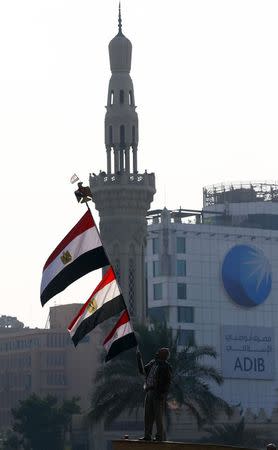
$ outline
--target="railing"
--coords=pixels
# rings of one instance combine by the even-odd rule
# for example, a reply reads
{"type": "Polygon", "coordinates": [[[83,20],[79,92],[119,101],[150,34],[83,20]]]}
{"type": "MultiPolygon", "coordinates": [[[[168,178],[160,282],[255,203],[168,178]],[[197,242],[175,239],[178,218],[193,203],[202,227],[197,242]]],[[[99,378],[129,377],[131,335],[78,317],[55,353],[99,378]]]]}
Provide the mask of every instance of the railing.
{"type": "Polygon", "coordinates": [[[233,202],[237,203],[246,202],[269,201],[278,201],[278,186],[277,182],[244,182],[240,183],[221,184],[209,186],[203,188],[203,207],[219,204],[222,204],[226,202],[233,202]]]}
{"type": "Polygon", "coordinates": [[[128,183],[133,184],[143,184],[151,186],[155,184],[155,180],[154,173],[149,174],[146,172],[142,174],[131,174],[123,173],[107,175],[105,172],[101,172],[99,175],[95,175],[91,174],[90,177],[91,184],[97,186],[95,185],[116,184],[124,184],[128,183]]]}

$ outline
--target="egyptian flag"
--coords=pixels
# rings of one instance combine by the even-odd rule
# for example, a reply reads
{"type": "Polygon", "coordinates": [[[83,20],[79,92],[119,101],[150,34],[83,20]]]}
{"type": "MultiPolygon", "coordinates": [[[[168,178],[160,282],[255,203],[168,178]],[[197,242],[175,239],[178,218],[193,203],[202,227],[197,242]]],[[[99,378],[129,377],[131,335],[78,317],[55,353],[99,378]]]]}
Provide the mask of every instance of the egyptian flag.
{"type": "Polygon", "coordinates": [[[65,237],[51,254],[44,265],[41,286],[41,300],[42,306],[50,299],[78,279],[91,271],[101,268],[110,264],[102,245],[99,234],[90,211],[87,211],[80,220],[65,237]]]}
{"type": "Polygon", "coordinates": [[[128,312],[129,311],[125,310],[110,333],[106,338],[103,343],[107,353],[105,360],[106,362],[108,361],[122,352],[138,345],[134,332],[132,328],[128,312]]]}
{"type": "Polygon", "coordinates": [[[93,292],[87,301],[83,306],[68,328],[68,330],[75,346],[81,341],[83,337],[95,328],[99,324],[126,309],[124,299],[121,293],[112,267],[110,267],[105,274],[102,280],[93,292]]]}

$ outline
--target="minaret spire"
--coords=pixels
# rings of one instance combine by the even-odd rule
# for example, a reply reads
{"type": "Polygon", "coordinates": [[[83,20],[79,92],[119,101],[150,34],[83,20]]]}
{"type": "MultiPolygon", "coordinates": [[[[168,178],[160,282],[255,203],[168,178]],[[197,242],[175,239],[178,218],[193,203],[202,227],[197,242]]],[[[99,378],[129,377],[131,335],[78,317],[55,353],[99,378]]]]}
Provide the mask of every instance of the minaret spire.
{"type": "Polygon", "coordinates": [[[138,173],[137,157],[138,141],[138,118],[135,104],[133,83],[130,75],[132,54],[132,44],[122,31],[121,5],[119,2],[118,17],[118,31],[115,37],[109,42],[109,53],[111,76],[109,83],[105,119],[105,142],[107,161],[107,170],[97,175],[90,175],[90,185],[93,199],[100,216],[100,231],[104,245],[110,257],[123,294],[128,305],[129,313],[141,323],[146,320],[145,269],[145,261],[144,257],[147,232],[146,215],[155,192],[155,178],[153,173],[138,173]]]}
{"type": "Polygon", "coordinates": [[[121,4],[119,1],[119,5],[118,20],[118,34],[122,34],[122,25],[121,10],[121,4]]]}
{"type": "Polygon", "coordinates": [[[138,173],[137,160],[138,134],[138,120],[134,98],[134,92],[132,80],[130,76],[132,49],[132,45],[128,38],[126,38],[122,32],[121,9],[121,5],[119,2],[119,14],[118,18],[119,30],[117,35],[113,38],[109,44],[109,50],[110,66],[112,74],[109,82],[107,103],[105,119],[105,142],[107,153],[107,173],[122,174],[138,173]],[[111,158],[114,153],[114,166],[111,158]]]}

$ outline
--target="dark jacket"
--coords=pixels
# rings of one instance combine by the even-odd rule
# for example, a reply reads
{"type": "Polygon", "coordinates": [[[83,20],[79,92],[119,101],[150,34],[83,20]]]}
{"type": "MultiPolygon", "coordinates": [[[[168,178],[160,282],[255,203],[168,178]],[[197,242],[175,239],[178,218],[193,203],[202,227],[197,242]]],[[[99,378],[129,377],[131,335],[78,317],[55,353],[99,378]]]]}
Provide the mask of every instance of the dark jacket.
{"type": "Polygon", "coordinates": [[[146,386],[147,386],[146,390],[154,389],[159,395],[168,393],[171,381],[172,369],[170,365],[167,361],[163,361],[157,358],[150,361],[144,366],[140,355],[137,359],[139,372],[146,376],[146,386]],[[150,381],[150,375],[152,378],[150,381]]]}

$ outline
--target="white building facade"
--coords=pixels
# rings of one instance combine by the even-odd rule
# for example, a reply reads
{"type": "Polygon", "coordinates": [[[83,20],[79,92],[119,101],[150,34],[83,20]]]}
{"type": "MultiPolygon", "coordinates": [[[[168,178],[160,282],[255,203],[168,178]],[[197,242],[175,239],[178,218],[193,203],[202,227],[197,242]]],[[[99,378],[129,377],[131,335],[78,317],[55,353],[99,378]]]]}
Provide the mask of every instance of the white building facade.
{"type": "Polygon", "coordinates": [[[255,412],[262,408],[269,413],[277,406],[278,397],[277,392],[278,364],[275,364],[278,354],[278,216],[277,185],[256,184],[226,187],[221,186],[204,189],[204,205],[201,211],[176,210],[178,211],[158,210],[149,212],[148,238],[146,264],[147,277],[148,309],[150,318],[161,321],[165,320],[174,330],[179,330],[179,344],[184,345],[192,341],[199,345],[211,345],[217,350],[218,357],[215,363],[225,378],[224,384],[217,390],[217,394],[223,397],[232,404],[248,408],[255,412]]]}

